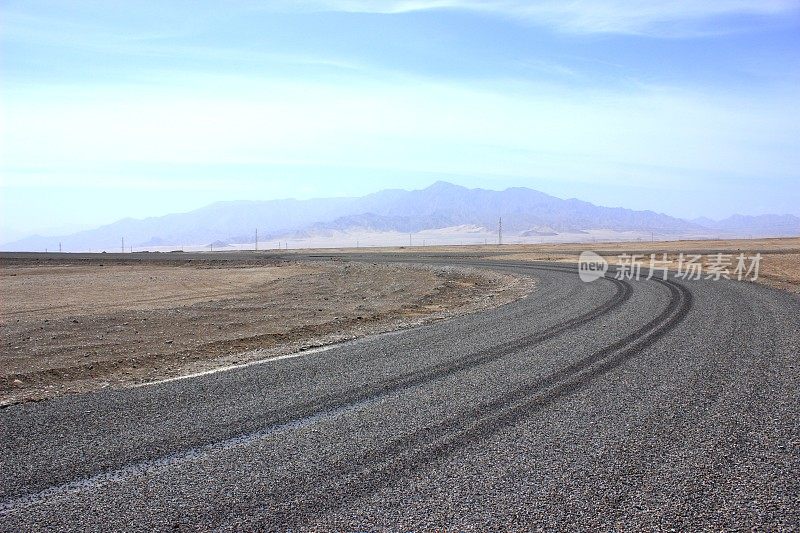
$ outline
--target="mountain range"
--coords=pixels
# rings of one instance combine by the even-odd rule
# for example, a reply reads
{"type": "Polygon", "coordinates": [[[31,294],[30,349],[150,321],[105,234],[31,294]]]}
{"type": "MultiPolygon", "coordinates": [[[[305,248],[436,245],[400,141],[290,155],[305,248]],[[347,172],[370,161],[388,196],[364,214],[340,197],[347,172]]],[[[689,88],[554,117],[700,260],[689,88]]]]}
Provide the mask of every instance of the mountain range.
{"type": "Polygon", "coordinates": [[[755,237],[800,235],[800,218],[790,215],[733,216],[720,222],[704,218],[686,220],[651,211],[640,211],[616,207],[604,207],[576,199],[562,199],[528,188],[516,187],[501,191],[467,188],[441,181],[424,189],[411,191],[391,189],[360,197],[322,199],[218,202],[193,211],[143,219],[128,218],[94,229],[56,237],[32,236],[0,246],[5,250],[57,250],[60,243],[64,251],[102,250],[118,250],[122,239],[135,248],[177,247],[187,245],[220,247],[229,243],[254,243],[255,229],[259,230],[259,240],[299,239],[358,231],[412,233],[445,228],[464,227],[474,231],[496,232],[501,216],[504,234],[521,238],[557,239],[600,231],[604,234],[657,235],[662,238],[695,237],[755,237]]]}

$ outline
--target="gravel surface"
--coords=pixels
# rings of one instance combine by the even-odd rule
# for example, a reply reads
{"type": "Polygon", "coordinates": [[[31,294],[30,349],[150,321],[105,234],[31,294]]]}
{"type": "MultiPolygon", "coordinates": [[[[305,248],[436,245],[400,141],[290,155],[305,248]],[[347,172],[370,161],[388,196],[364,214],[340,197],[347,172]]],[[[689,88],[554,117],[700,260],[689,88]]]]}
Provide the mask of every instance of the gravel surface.
{"type": "MultiPolygon", "coordinates": [[[[0,410],[1,531],[65,530],[429,530],[634,529],[791,530],[800,527],[800,407],[799,402],[800,298],[746,282],[600,281],[582,284],[573,268],[541,263],[525,265],[494,264],[497,270],[536,277],[537,287],[529,297],[501,307],[405,331],[370,337],[300,357],[146,387],[65,397],[42,403],[16,405],[0,410]]],[[[482,259],[431,257],[428,261],[490,266],[482,259]]]]}

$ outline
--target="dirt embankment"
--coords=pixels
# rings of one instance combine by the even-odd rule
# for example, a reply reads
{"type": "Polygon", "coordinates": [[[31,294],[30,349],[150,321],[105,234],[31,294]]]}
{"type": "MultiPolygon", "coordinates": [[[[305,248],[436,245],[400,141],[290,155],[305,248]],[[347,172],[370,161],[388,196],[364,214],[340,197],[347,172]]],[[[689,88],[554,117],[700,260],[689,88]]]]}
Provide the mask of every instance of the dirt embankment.
{"type": "Polygon", "coordinates": [[[53,397],[61,394],[132,385],[266,358],[502,304],[522,296],[531,289],[531,281],[489,272],[340,262],[301,263],[261,260],[242,262],[178,261],[173,264],[111,261],[100,259],[76,263],[60,262],[8,261],[0,272],[0,330],[3,336],[0,351],[0,405],[53,397]]]}

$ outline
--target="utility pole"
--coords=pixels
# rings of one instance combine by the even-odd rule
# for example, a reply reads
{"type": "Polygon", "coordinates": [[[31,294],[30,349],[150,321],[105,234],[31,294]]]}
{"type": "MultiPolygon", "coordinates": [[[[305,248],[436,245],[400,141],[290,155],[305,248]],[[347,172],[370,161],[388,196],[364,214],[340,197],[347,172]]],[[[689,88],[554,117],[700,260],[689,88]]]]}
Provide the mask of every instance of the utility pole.
{"type": "Polygon", "coordinates": [[[257,253],[258,249],[258,231],[256,227],[255,232],[255,250],[257,253]]]}
{"type": "Polygon", "coordinates": [[[59,253],[62,253],[62,244],[63,243],[59,242],[59,253]]]}
{"type": "Polygon", "coordinates": [[[412,246],[412,235],[413,234],[409,233],[409,246],[412,246]]]}
{"type": "Polygon", "coordinates": [[[502,245],[502,217],[499,218],[498,229],[498,245],[502,245]]]}
{"type": "Polygon", "coordinates": [[[124,237],[122,237],[121,240],[121,251],[124,255],[125,252],[124,237]]]}

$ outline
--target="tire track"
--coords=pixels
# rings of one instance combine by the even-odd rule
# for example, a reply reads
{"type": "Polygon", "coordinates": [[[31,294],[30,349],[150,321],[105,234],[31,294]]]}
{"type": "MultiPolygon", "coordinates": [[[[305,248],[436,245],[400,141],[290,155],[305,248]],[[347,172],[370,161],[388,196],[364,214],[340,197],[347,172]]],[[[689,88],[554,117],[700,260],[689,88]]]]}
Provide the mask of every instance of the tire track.
{"type": "MultiPolygon", "coordinates": [[[[348,406],[376,400],[384,396],[395,393],[452,375],[493,361],[513,354],[524,348],[547,341],[572,329],[590,322],[620,307],[631,298],[633,289],[630,283],[610,278],[605,278],[616,286],[616,292],[611,299],[583,314],[534,334],[530,335],[456,359],[452,359],[364,387],[355,388],[339,393],[327,395],[301,405],[288,414],[284,409],[269,411],[264,414],[271,419],[271,424],[282,424],[317,415],[322,412],[338,410],[348,406]]],[[[574,273],[574,270],[543,267],[537,269],[574,273]]]]}
{"type": "Polygon", "coordinates": [[[676,282],[655,279],[670,290],[670,300],[662,313],[629,335],[554,373],[444,421],[424,427],[385,446],[357,457],[339,461],[327,469],[325,479],[316,478],[310,483],[288,479],[276,483],[281,492],[265,495],[274,501],[261,509],[278,511],[270,515],[270,523],[280,527],[294,527],[304,523],[301,517],[327,512],[337,509],[345,502],[364,495],[391,484],[422,466],[445,458],[457,449],[483,439],[553,403],[558,399],[583,389],[595,379],[608,373],[656,342],[680,324],[693,306],[692,292],[676,282]]]}

